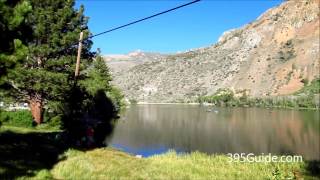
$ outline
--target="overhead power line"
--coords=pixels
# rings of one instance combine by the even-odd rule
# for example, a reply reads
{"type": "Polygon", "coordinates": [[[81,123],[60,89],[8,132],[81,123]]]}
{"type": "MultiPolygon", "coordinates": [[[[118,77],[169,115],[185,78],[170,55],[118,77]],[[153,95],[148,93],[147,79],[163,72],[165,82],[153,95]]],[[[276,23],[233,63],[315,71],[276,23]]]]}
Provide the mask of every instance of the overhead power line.
{"type": "Polygon", "coordinates": [[[194,1],[178,6],[162,12],[146,17],[132,22],[128,23],[124,25],[119,26],[105,31],[94,35],[92,35],[86,38],[87,39],[88,39],[105,34],[128,26],[144,21],[155,17],[158,16],[162,15],[181,8],[198,2],[202,0],[194,0],[194,1]]]}
{"type": "Polygon", "coordinates": [[[134,21],[117,27],[115,27],[111,29],[104,31],[100,33],[95,34],[87,37],[82,40],[77,41],[73,43],[72,43],[66,47],[62,48],[54,53],[57,53],[62,52],[68,48],[69,48],[76,45],[80,42],[82,42],[104,34],[109,33],[116,30],[121,29],[128,26],[144,21],[170,12],[190,5],[198,2],[202,0],[195,0],[188,3],[184,4],[183,4],[179,6],[163,11],[147,17],[137,20],[134,21]]]}
{"type": "MultiPolygon", "coordinates": [[[[84,39],[85,40],[105,34],[131,25],[147,20],[163,14],[173,11],[178,9],[195,3],[201,1],[199,0],[194,0],[194,1],[181,5],[159,13],[143,18],[126,24],[121,26],[116,27],[105,31],[94,35],[92,35],[84,39]]],[[[82,46],[83,37],[83,33],[81,30],[78,48],[78,52],[76,65],[75,74],[75,80],[77,80],[77,78],[79,74],[80,59],[82,46]]],[[[76,83],[76,81],[74,82],[76,83]]]]}

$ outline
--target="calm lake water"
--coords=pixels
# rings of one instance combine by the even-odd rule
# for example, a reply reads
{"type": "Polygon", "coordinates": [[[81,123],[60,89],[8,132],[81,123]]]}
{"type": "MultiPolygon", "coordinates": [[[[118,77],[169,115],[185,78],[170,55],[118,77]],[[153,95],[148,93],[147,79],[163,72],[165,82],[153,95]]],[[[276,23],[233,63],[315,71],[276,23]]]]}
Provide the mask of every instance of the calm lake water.
{"type": "Polygon", "coordinates": [[[203,107],[196,105],[134,105],[127,109],[120,120],[118,121],[113,133],[107,140],[112,146],[123,150],[130,153],[146,156],[167,152],[170,148],[178,152],[187,152],[198,151],[210,154],[215,153],[253,153],[257,155],[270,153],[274,155],[301,155],[306,159],[320,159],[319,149],[320,135],[319,111],[308,111],[253,108],[221,108],[211,107],[212,111],[208,112],[209,107],[203,107]]]}

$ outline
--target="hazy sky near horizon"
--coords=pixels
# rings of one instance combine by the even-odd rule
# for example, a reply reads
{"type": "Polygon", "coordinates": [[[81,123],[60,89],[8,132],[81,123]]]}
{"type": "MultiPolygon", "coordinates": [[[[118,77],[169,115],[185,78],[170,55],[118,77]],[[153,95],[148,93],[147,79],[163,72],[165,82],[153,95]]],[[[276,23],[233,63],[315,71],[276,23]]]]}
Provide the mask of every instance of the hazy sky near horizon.
{"type": "MultiPolygon", "coordinates": [[[[227,30],[240,27],[248,23],[253,21],[268,9],[281,4],[282,0],[202,0],[202,1],[166,14],[156,17],[110,33],[93,38],[94,44],[92,50],[100,48],[103,54],[124,54],[138,49],[149,52],[172,53],[180,51],[185,51],[194,48],[205,47],[215,43],[223,32],[227,30]]],[[[76,0],[76,9],[82,4],[85,6],[85,15],[90,17],[89,22],[89,27],[92,33],[95,34],[130,22],[180,5],[192,1],[180,0],[76,0]]]]}

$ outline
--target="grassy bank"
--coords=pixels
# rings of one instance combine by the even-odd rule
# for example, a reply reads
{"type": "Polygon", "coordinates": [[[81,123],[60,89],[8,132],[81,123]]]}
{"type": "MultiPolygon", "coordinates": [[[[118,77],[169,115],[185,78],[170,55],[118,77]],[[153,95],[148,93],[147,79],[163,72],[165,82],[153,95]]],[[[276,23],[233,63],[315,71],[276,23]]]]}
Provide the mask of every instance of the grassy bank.
{"type": "Polygon", "coordinates": [[[315,172],[309,164],[304,162],[296,163],[255,163],[229,162],[229,158],[224,155],[207,155],[203,153],[196,152],[189,154],[177,154],[171,151],[164,154],[145,158],[139,158],[112,148],[101,148],[88,151],[72,149],[60,145],[59,141],[56,137],[57,132],[48,132],[43,130],[31,129],[16,127],[5,126],[0,128],[0,179],[6,178],[13,179],[91,179],[286,179],[309,179],[316,178],[312,172],[315,172]]]}
{"type": "Polygon", "coordinates": [[[174,152],[169,152],[164,154],[146,158],[138,158],[110,148],[106,148],[85,152],[70,150],[66,152],[67,159],[56,164],[51,171],[53,177],[60,179],[76,179],[76,177],[81,177],[84,179],[283,179],[308,178],[306,167],[305,163],[251,163],[229,162],[228,156],[222,155],[208,155],[197,152],[185,155],[179,155],[174,152]]]}

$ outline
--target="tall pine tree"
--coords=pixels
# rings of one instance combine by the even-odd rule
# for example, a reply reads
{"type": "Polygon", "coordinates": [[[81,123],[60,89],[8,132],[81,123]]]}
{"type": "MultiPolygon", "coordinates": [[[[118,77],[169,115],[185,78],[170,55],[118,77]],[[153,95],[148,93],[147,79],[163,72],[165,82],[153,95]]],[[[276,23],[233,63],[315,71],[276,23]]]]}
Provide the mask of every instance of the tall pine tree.
{"type": "MultiPolygon", "coordinates": [[[[82,5],[79,10],[74,10],[74,0],[30,0],[33,11],[28,15],[27,20],[29,26],[32,27],[32,38],[28,39],[27,43],[28,49],[28,54],[26,60],[8,74],[8,82],[13,89],[9,92],[21,101],[23,99],[28,101],[34,121],[38,124],[42,123],[43,117],[44,107],[48,101],[64,101],[64,95],[72,86],[75,64],[77,49],[77,42],[79,38],[79,32],[84,31],[84,38],[88,37],[90,33],[87,26],[88,18],[84,16],[84,9],[82,5]]],[[[82,69],[86,68],[91,61],[94,55],[90,50],[92,43],[90,40],[84,40],[81,58],[82,60],[82,69]]]]}
{"type": "Polygon", "coordinates": [[[27,37],[31,35],[28,30],[28,28],[25,21],[27,14],[31,12],[31,7],[30,3],[26,1],[16,0],[0,0],[0,37],[1,41],[0,46],[0,78],[7,74],[8,70],[14,68],[15,64],[20,61],[24,59],[27,54],[27,48],[23,44],[27,38],[27,37]]]}

